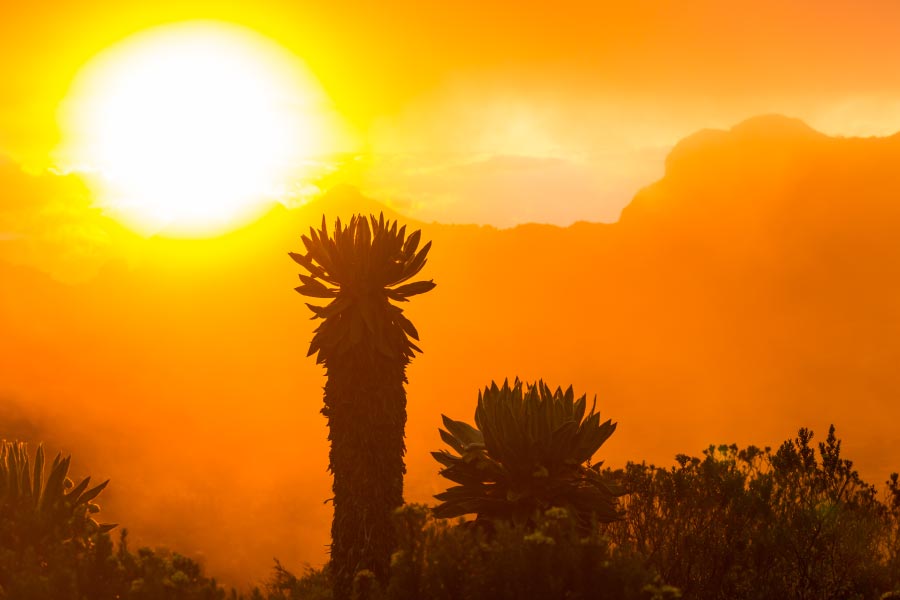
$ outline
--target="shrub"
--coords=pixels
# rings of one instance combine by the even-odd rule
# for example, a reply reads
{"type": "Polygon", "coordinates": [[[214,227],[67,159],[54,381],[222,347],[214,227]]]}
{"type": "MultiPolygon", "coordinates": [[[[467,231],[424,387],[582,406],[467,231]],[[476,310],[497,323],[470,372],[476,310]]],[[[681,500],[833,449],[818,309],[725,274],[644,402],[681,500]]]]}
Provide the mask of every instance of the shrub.
{"type": "Polygon", "coordinates": [[[71,458],[57,455],[45,476],[43,448],[39,446],[33,461],[29,458],[25,444],[2,441],[0,445],[0,600],[223,600],[227,594],[215,581],[204,576],[201,567],[194,561],[179,554],[143,548],[132,554],[127,547],[127,532],[122,530],[117,550],[107,532],[115,526],[98,524],[93,517],[100,509],[93,501],[106,486],[108,482],[89,488],[89,477],[76,484],[67,477],[71,458]]]}
{"type": "Polygon", "coordinates": [[[386,596],[391,599],[420,598],[424,600],[481,599],[573,598],[622,599],[650,597],[654,577],[644,566],[641,557],[610,546],[608,539],[600,535],[596,527],[586,536],[578,519],[567,509],[552,508],[540,514],[530,525],[498,522],[491,533],[461,521],[453,523],[435,518],[425,506],[411,505],[398,510],[399,549],[392,559],[392,575],[386,596]]]}
{"type": "MultiPolygon", "coordinates": [[[[499,522],[491,533],[463,521],[436,519],[430,509],[422,505],[406,505],[395,512],[399,547],[392,557],[390,577],[386,588],[381,588],[364,572],[357,574],[355,597],[361,600],[442,600],[617,599],[665,599],[679,597],[676,589],[660,584],[651,572],[644,568],[642,558],[613,547],[596,531],[585,536],[576,518],[567,509],[553,508],[538,516],[530,526],[499,522]]],[[[269,586],[269,599],[324,599],[329,596],[320,595],[327,586],[319,584],[326,572],[309,570],[303,578],[286,577],[278,566],[274,580],[293,582],[289,590],[278,585],[278,594],[269,586]]]]}
{"type": "Polygon", "coordinates": [[[39,446],[32,462],[24,443],[4,441],[0,442],[0,596],[22,600],[33,598],[73,598],[79,587],[76,566],[86,560],[92,549],[94,537],[111,529],[115,525],[99,525],[93,517],[100,509],[93,501],[106,486],[108,482],[89,488],[90,476],[75,485],[68,475],[71,457],[62,458],[59,453],[46,471],[43,447],[39,446]]]}
{"type": "Polygon", "coordinates": [[[665,470],[651,465],[630,463],[618,474],[627,493],[623,501],[628,515],[624,521],[607,526],[606,532],[620,548],[629,548],[643,556],[662,578],[683,590],[686,597],[706,599],[778,598],[817,599],[876,598],[900,585],[900,572],[897,568],[900,497],[896,477],[886,505],[880,501],[874,487],[862,480],[850,461],[841,457],[841,445],[832,427],[825,441],[813,448],[811,431],[802,428],[795,439],[786,441],[776,452],[755,447],[709,446],[702,458],[678,455],[677,466],[665,470]]]}

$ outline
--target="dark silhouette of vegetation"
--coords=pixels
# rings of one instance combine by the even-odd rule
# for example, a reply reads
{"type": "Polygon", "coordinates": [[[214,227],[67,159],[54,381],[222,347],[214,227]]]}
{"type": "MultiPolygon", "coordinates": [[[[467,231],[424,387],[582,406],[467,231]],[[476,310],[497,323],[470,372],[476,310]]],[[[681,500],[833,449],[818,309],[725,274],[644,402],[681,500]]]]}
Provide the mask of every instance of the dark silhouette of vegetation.
{"type": "Polygon", "coordinates": [[[99,511],[99,506],[92,502],[108,484],[108,480],[89,489],[90,477],[86,477],[76,486],[68,476],[71,457],[62,458],[58,453],[49,469],[45,471],[45,459],[42,445],[38,447],[32,464],[25,443],[0,441],[0,516],[0,540],[14,548],[24,551],[29,548],[37,550],[64,541],[81,541],[96,533],[111,530],[116,525],[99,523],[91,516],[99,511]]]}
{"type": "MultiPolygon", "coordinates": [[[[22,575],[30,572],[34,566],[54,562],[65,557],[79,556],[90,549],[92,536],[112,529],[114,525],[100,525],[93,517],[100,509],[93,501],[106,486],[108,481],[89,489],[90,477],[84,478],[77,486],[68,476],[70,457],[63,458],[59,453],[46,470],[43,447],[39,446],[32,462],[25,443],[0,441],[0,566],[0,597],[5,593],[18,597],[25,597],[16,593],[22,575]]],[[[57,579],[45,583],[53,589],[71,583],[57,579]]]]}
{"type": "Polygon", "coordinates": [[[98,523],[92,516],[100,511],[93,501],[107,485],[108,480],[89,489],[90,476],[76,485],[68,476],[71,457],[63,458],[58,454],[48,469],[45,468],[43,447],[39,446],[32,462],[23,443],[2,441],[0,445],[0,600],[170,600],[216,600],[225,598],[225,592],[212,580],[203,577],[198,564],[180,555],[141,549],[135,555],[127,550],[126,531],[122,531],[117,551],[107,533],[116,525],[98,523]]]}
{"type": "MultiPolygon", "coordinates": [[[[355,598],[374,600],[512,600],[582,598],[620,600],[678,598],[678,590],[660,583],[654,574],[646,568],[642,557],[613,547],[597,528],[586,534],[570,512],[559,507],[537,514],[529,525],[498,521],[489,535],[483,528],[461,527],[462,521],[436,519],[430,509],[421,505],[407,505],[396,511],[395,520],[398,536],[398,548],[392,558],[391,575],[386,587],[377,586],[363,571],[355,582],[355,598]]],[[[269,599],[306,600],[330,598],[327,586],[323,584],[324,571],[310,571],[301,579],[279,571],[267,587],[269,599]]]]}
{"type": "Polygon", "coordinates": [[[262,599],[271,600],[332,600],[333,594],[329,566],[322,569],[314,569],[307,567],[303,576],[298,577],[286,569],[276,558],[272,576],[264,585],[265,594],[256,588],[251,595],[251,600],[258,600],[262,599]]]}
{"type": "Polygon", "coordinates": [[[580,519],[564,508],[552,508],[534,516],[528,524],[496,521],[489,533],[485,529],[460,526],[462,521],[436,519],[430,510],[420,505],[411,505],[398,511],[399,550],[394,555],[391,581],[384,596],[391,599],[416,598],[432,600],[450,600],[461,598],[508,600],[535,598],[577,598],[620,599],[660,597],[676,597],[673,589],[664,589],[644,566],[641,557],[614,549],[595,526],[589,533],[584,531],[580,519]]]}
{"type": "Polygon", "coordinates": [[[233,590],[229,593],[214,580],[206,577],[198,563],[184,556],[163,550],[139,549],[134,553],[127,548],[127,533],[123,528],[118,545],[114,544],[108,533],[97,533],[80,545],[62,544],[56,546],[39,558],[33,552],[18,556],[4,547],[0,552],[0,573],[4,574],[0,596],[2,600],[218,600],[242,598],[233,590]]]}
{"type": "MultiPolygon", "coordinates": [[[[699,457],[679,455],[671,469],[630,462],[624,470],[603,472],[606,477],[616,477],[625,490],[623,519],[606,523],[593,522],[588,529],[574,510],[556,506],[533,513],[528,520],[494,517],[489,528],[469,526],[464,520],[438,519],[432,510],[420,505],[403,506],[392,513],[394,547],[387,578],[382,582],[371,569],[355,572],[349,596],[361,600],[542,599],[667,599],[681,597],[701,600],[738,599],[885,599],[900,597],[900,476],[892,474],[882,495],[859,477],[851,462],[841,456],[841,444],[832,428],[824,441],[814,447],[812,432],[804,429],[774,452],[756,447],[712,446],[699,457]]],[[[129,550],[124,529],[117,545],[100,526],[70,527],[87,516],[81,513],[23,544],[24,535],[32,514],[9,502],[11,474],[21,473],[23,446],[8,443],[2,474],[3,492],[0,508],[0,600],[330,600],[334,598],[331,566],[294,575],[277,562],[267,584],[246,594],[225,590],[192,559],[164,550],[129,550]]],[[[62,483],[73,506],[85,506],[92,500],[80,501],[86,489],[72,496],[79,486],[62,483]]],[[[41,487],[46,492],[50,476],[41,487]]]]}
{"type": "Polygon", "coordinates": [[[625,492],[626,520],[607,526],[606,532],[617,546],[638,552],[665,581],[679,587],[687,597],[702,599],[814,599],[879,598],[884,593],[900,590],[900,488],[896,474],[888,482],[885,501],[880,500],[875,487],[862,480],[850,461],[841,456],[841,444],[832,425],[826,440],[813,447],[811,430],[800,429],[797,438],[783,442],[776,452],[751,446],[740,450],[736,445],[710,446],[701,457],[678,455],[676,467],[667,469],[630,462],[620,475],[625,492]]]}
{"type": "MultiPolygon", "coordinates": [[[[583,530],[582,521],[566,509],[550,508],[524,524],[495,518],[492,530],[436,519],[424,507],[408,506],[398,512],[399,549],[394,556],[387,590],[367,589],[369,598],[524,598],[689,598],[701,600],[747,599],[900,599],[900,476],[892,474],[882,496],[853,469],[852,462],[841,456],[841,445],[832,426],[826,439],[815,448],[811,431],[804,429],[774,452],[752,446],[741,450],[735,445],[710,446],[700,458],[679,454],[672,469],[631,463],[622,471],[605,471],[606,476],[618,478],[624,488],[625,518],[583,530]]],[[[297,587],[315,581],[324,572],[316,571],[296,581],[297,587]]],[[[284,598],[299,599],[307,596],[286,594],[284,598]]]]}
{"type": "Polygon", "coordinates": [[[415,351],[421,351],[410,339],[418,340],[418,331],[393,302],[402,302],[436,287],[432,281],[407,282],[424,267],[431,242],[419,249],[420,230],[406,236],[406,228],[380,217],[353,216],[346,227],[338,220],[330,238],[324,217],[320,231],[310,227],[309,236],[301,237],[307,252],[290,256],[310,273],[300,275],[302,285],[295,289],[303,295],[332,300],[324,307],[307,304],[317,318],[322,320],[308,349],[327,370],[323,413],[328,420],[330,442],[329,467],[334,477],[333,490],[334,518],[332,526],[331,565],[335,599],[349,598],[357,572],[369,571],[384,583],[388,577],[390,556],[395,544],[391,513],[402,504],[406,415],[405,370],[415,351]]]}
{"type": "Polygon", "coordinates": [[[608,522],[620,518],[617,502],[618,489],[600,471],[601,463],[590,465],[591,458],[617,428],[609,419],[601,424],[599,413],[595,412],[596,400],[586,417],[586,395],[576,399],[571,385],[564,393],[560,387],[554,392],[543,382],[525,386],[517,379],[511,388],[507,380],[501,388],[494,383],[479,393],[475,417],[476,427],[442,416],[445,429],[440,429],[440,435],[456,454],[443,450],[431,453],[444,467],[439,474],[458,484],[435,497],[443,502],[435,508],[435,515],[444,518],[477,513],[479,521],[509,520],[518,523],[527,523],[536,515],[554,506],[569,509],[584,529],[594,521],[608,522]]]}

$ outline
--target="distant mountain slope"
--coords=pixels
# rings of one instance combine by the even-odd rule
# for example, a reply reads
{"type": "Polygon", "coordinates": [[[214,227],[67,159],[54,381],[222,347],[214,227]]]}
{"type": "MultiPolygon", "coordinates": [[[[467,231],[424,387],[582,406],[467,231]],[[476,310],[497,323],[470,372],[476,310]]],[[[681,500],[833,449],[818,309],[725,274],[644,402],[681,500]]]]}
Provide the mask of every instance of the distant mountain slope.
{"type": "Polygon", "coordinates": [[[832,138],[814,131],[799,121],[776,116],[749,119],[728,131],[701,131],[677,144],[667,159],[665,177],[640,192],[623,212],[621,222],[628,225],[685,230],[695,236],[692,227],[711,227],[734,229],[747,235],[760,232],[760,228],[776,233],[776,228],[795,227],[820,234],[827,230],[852,230],[858,233],[889,229],[900,219],[900,135],[884,138],[832,138]]]}
{"type": "MultiPolygon", "coordinates": [[[[410,365],[407,498],[425,501],[443,485],[427,452],[440,447],[440,413],[470,420],[478,388],[494,378],[522,376],[597,394],[600,411],[620,423],[603,456],[614,466],[629,458],[661,461],[711,442],[775,443],[805,424],[822,433],[833,420],[847,452],[873,478],[900,467],[900,404],[900,138],[845,139],[825,137],[794,120],[763,116],[726,131],[706,131],[687,138],[672,151],[664,178],[639,193],[617,224],[529,225],[501,231],[490,227],[413,224],[435,243],[425,272],[439,287],[406,307],[422,336],[425,353],[410,365]]],[[[211,572],[261,577],[274,554],[289,564],[324,561],[330,496],[324,421],[319,413],[323,372],[304,355],[315,324],[295,291],[298,268],[287,256],[310,226],[358,210],[375,213],[383,207],[347,187],[293,212],[277,208],[257,223],[221,238],[200,241],[153,239],[135,266],[111,265],[92,281],[69,287],[21,270],[0,270],[0,325],[3,329],[0,391],[46,437],[76,452],[93,474],[114,479],[105,507],[143,538],[206,554],[211,572]]]]}

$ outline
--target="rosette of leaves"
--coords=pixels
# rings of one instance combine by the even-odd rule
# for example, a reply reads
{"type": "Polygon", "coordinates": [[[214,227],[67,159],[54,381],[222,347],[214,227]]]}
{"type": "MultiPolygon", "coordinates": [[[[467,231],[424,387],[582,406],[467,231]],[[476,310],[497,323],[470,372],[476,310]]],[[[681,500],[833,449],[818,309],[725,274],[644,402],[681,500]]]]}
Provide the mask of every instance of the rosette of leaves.
{"type": "Polygon", "coordinates": [[[506,380],[501,388],[494,383],[479,393],[474,426],[442,416],[445,429],[440,429],[440,435],[453,451],[442,450],[431,453],[442,466],[441,475],[457,484],[435,497],[442,502],[434,510],[435,516],[447,518],[476,513],[479,520],[510,520],[517,523],[528,522],[539,512],[554,507],[567,508],[584,527],[593,521],[610,522],[620,518],[617,498],[621,493],[617,486],[600,473],[601,462],[590,464],[591,458],[617,428],[609,419],[601,423],[595,400],[588,414],[585,395],[576,399],[572,388],[551,390],[543,381],[525,386],[517,379],[511,387],[506,380]]]}
{"type": "Polygon", "coordinates": [[[11,549],[40,548],[59,543],[85,544],[93,535],[114,529],[114,524],[100,524],[93,517],[100,509],[93,501],[108,484],[108,480],[90,488],[91,477],[86,477],[76,485],[68,476],[71,457],[56,456],[49,468],[46,467],[43,446],[38,446],[33,464],[29,459],[26,444],[19,442],[0,441],[0,546],[11,549]]]}
{"type": "Polygon", "coordinates": [[[306,253],[291,253],[291,257],[306,270],[296,291],[307,296],[331,301],[325,306],[307,304],[315,319],[321,319],[310,345],[308,355],[317,354],[316,362],[325,365],[327,376],[323,412],[328,421],[330,446],[329,467],[333,475],[334,510],[330,566],[335,600],[349,599],[357,574],[366,571],[386,584],[395,543],[392,512],[403,504],[403,488],[406,410],[405,369],[415,352],[422,352],[412,340],[419,340],[419,333],[397,304],[435,288],[433,281],[409,282],[425,265],[431,242],[419,248],[421,231],[406,234],[406,227],[385,220],[383,214],[378,217],[353,216],[345,226],[338,218],[333,232],[329,233],[324,216],[321,228],[302,237],[306,253]]]}
{"type": "Polygon", "coordinates": [[[331,300],[326,306],[306,304],[315,315],[311,318],[324,320],[316,330],[307,355],[317,354],[317,363],[326,363],[353,351],[365,350],[365,354],[380,354],[407,364],[415,352],[422,352],[411,340],[419,340],[417,329],[403,314],[403,310],[391,302],[407,302],[411,296],[426,293],[435,287],[433,281],[406,282],[418,274],[425,264],[431,242],[418,249],[422,232],[418,230],[406,237],[406,226],[399,227],[396,221],[386,223],[382,213],[379,218],[354,215],[345,227],[338,218],[333,235],[329,235],[324,215],[320,231],[310,227],[309,236],[301,236],[307,253],[289,253],[292,259],[308,271],[308,275],[300,274],[301,285],[294,289],[302,295],[331,300]]]}

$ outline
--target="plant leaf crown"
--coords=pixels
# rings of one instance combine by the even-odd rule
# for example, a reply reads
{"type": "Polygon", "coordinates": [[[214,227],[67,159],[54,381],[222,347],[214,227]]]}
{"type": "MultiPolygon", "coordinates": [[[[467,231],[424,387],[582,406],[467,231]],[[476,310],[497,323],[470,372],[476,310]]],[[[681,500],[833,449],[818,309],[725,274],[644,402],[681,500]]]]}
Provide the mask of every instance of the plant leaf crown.
{"type": "Polygon", "coordinates": [[[530,518],[534,511],[560,506],[572,509],[581,520],[589,520],[593,514],[598,520],[609,521],[619,518],[616,497],[622,493],[599,473],[602,463],[586,464],[617,427],[609,419],[601,423],[595,402],[586,414],[586,395],[576,399],[572,388],[551,390],[543,381],[525,386],[517,378],[512,386],[506,380],[501,388],[495,383],[480,392],[475,417],[476,427],[442,416],[445,429],[440,430],[441,437],[456,454],[443,450],[431,454],[444,467],[440,474],[458,484],[435,497],[444,502],[434,510],[438,517],[452,517],[473,513],[485,518],[530,518]]]}
{"type": "MultiPolygon", "coordinates": [[[[71,457],[62,458],[58,453],[49,468],[45,470],[45,458],[42,446],[38,446],[32,466],[25,443],[0,441],[0,514],[12,514],[17,525],[15,536],[22,542],[34,544],[49,540],[85,539],[93,534],[105,532],[115,527],[115,524],[100,524],[91,516],[99,512],[99,507],[93,501],[108,484],[108,480],[89,488],[91,477],[86,477],[76,485],[68,476],[71,457]]],[[[0,534],[12,532],[2,531],[8,523],[0,523],[0,534]]]]}
{"type": "Polygon", "coordinates": [[[289,253],[291,258],[307,270],[309,275],[300,274],[301,285],[295,290],[305,296],[332,300],[325,307],[306,303],[313,313],[312,319],[324,319],[315,331],[307,357],[317,353],[317,363],[323,363],[332,358],[344,355],[352,349],[364,347],[368,356],[381,355],[408,363],[414,353],[422,351],[410,340],[419,340],[419,335],[415,327],[392,302],[407,302],[409,297],[430,291],[436,285],[430,280],[403,284],[423,269],[431,242],[418,249],[421,233],[418,229],[406,237],[406,226],[399,227],[397,222],[385,221],[383,212],[377,219],[373,216],[354,215],[345,227],[337,218],[333,234],[329,236],[324,215],[320,230],[311,227],[308,235],[301,236],[306,253],[289,253]]]}

